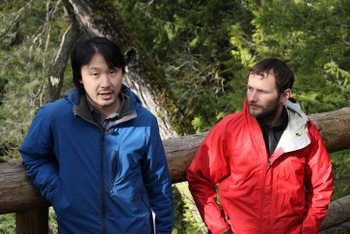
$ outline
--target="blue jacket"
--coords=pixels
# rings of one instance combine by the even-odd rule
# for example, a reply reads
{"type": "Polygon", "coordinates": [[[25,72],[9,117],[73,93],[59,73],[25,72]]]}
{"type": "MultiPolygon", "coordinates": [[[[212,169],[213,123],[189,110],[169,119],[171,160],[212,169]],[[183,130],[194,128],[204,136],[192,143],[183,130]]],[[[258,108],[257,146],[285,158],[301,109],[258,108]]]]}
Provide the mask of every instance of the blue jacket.
{"type": "Polygon", "coordinates": [[[125,104],[119,120],[105,131],[94,122],[86,100],[85,95],[80,95],[77,91],[70,93],[64,98],[43,106],[34,119],[27,135],[19,150],[23,159],[23,164],[27,170],[27,174],[35,185],[39,188],[43,196],[52,204],[57,216],[59,233],[156,233],[171,233],[173,222],[173,205],[171,184],[164,149],[160,138],[157,120],[149,111],[142,107],[139,98],[124,85],[121,90],[125,97],[125,104]]]}

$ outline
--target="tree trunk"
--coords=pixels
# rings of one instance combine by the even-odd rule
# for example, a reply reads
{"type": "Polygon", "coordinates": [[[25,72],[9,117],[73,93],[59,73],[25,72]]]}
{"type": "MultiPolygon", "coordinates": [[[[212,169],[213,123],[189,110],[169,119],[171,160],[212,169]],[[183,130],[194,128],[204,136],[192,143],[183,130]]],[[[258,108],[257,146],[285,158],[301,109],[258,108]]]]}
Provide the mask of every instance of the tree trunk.
{"type": "Polygon", "coordinates": [[[72,25],[65,33],[62,39],[62,41],[56,57],[53,63],[50,67],[47,77],[48,77],[49,84],[48,101],[51,102],[56,100],[60,97],[61,89],[63,84],[64,78],[64,74],[66,67],[70,52],[80,32],[72,25]]]}
{"type": "Polygon", "coordinates": [[[127,64],[127,71],[124,77],[124,83],[130,87],[141,99],[145,107],[149,109],[157,118],[159,123],[160,132],[163,139],[174,137],[185,134],[190,129],[192,129],[190,120],[184,118],[180,110],[176,107],[175,100],[166,82],[164,77],[159,71],[145,51],[135,36],[125,23],[114,6],[112,1],[106,0],[95,1],[73,0],[64,0],[65,7],[74,9],[74,15],[82,30],[89,36],[102,36],[110,39],[121,47],[125,53],[127,64]]]}
{"type": "Polygon", "coordinates": [[[64,74],[69,58],[70,53],[76,41],[79,37],[80,33],[78,25],[76,21],[75,17],[72,17],[73,13],[73,9],[68,7],[65,8],[70,22],[71,22],[71,26],[67,29],[62,38],[61,44],[59,48],[55,59],[51,65],[47,74],[48,80],[48,101],[51,102],[56,100],[60,97],[61,89],[63,84],[64,78],[64,74]]]}

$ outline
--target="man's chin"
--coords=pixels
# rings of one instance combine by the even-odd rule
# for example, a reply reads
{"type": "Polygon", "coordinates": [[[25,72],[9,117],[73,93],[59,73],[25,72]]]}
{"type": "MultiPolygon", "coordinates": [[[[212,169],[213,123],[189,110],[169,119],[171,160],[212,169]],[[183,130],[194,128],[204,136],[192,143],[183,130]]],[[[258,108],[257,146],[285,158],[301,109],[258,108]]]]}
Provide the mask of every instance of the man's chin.
{"type": "Polygon", "coordinates": [[[255,117],[259,115],[260,113],[258,110],[258,108],[253,106],[249,106],[248,111],[249,112],[251,116],[255,117]]]}
{"type": "Polygon", "coordinates": [[[256,118],[260,118],[262,114],[260,113],[262,112],[253,111],[249,110],[249,114],[253,117],[256,118]]]}
{"type": "Polygon", "coordinates": [[[108,107],[113,105],[113,102],[109,100],[100,100],[98,103],[100,107],[108,107]]]}

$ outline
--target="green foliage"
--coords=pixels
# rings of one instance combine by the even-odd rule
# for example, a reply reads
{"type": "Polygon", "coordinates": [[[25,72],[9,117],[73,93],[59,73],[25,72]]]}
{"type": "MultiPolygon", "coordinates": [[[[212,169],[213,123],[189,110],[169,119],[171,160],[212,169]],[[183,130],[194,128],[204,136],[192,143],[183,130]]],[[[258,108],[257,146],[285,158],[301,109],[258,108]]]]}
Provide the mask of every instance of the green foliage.
{"type": "MultiPolygon", "coordinates": [[[[203,116],[197,116],[192,120],[192,124],[194,128],[196,131],[196,133],[200,133],[208,130],[212,127],[211,123],[204,119],[203,116]]],[[[217,123],[218,122],[223,118],[227,115],[225,114],[227,113],[221,112],[216,116],[217,123]]]]}
{"type": "Polygon", "coordinates": [[[194,202],[190,193],[188,189],[188,182],[183,182],[177,184],[173,186],[173,194],[174,200],[175,220],[172,234],[176,234],[199,233],[207,233],[207,230],[199,215],[194,202]]]}
{"type": "Polygon", "coordinates": [[[168,0],[153,2],[119,0],[115,1],[123,16],[130,24],[140,40],[165,74],[167,80],[177,100],[178,105],[188,118],[196,122],[195,117],[200,116],[204,125],[198,127],[203,131],[217,122],[217,116],[219,112],[229,113],[241,108],[241,103],[227,99],[227,95],[235,90],[228,84],[241,64],[231,61],[230,29],[232,22],[245,22],[249,17],[249,12],[241,5],[241,1],[218,1],[184,1],[180,0],[172,1],[168,0]]]}
{"type": "Polygon", "coordinates": [[[307,114],[334,110],[349,105],[349,89],[347,83],[349,68],[349,19],[350,4],[343,0],[285,1],[281,0],[271,1],[172,1],[168,0],[159,2],[119,0],[115,1],[123,16],[128,22],[159,66],[163,70],[177,100],[178,105],[192,122],[197,131],[206,131],[218,121],[217,114],[221,112],[226,114],[240,110],[244,99],[247,75],[250,67],[260,59],[274,56],[286,61],[296,74],[296,80],[292,94],[302,106],[307,114]],[[343,81],[339,80],[340,70],[343,81]]]}
{"type": "Polygon", "coordinates": [[[59,47],[60,39],[65,30],[68,25],[63,13],[63,9],[56,2],[46,3],[42,1],[6,1],[0,5],[1,14],[0,29],[0,63],[2,68],[0,72],[0,135],[3,136],[0,140],[0,157],[7,159],[8,157],[17,158],[19,157],[17,150],[25,135],[32,119],[38,109],[42,104],[47,102],[47,80],[46,73],[59,47]]]}
{"type": "Polygon", "coordinates": [[[295,96],[307,114],[334,110],[349,105],[348,80],[350,67],[349,58],[350,47],[348,45],[350,39],[349,28],[350,19],[347,13],[350,9],[349,1],[331,1],[327,0],[301,1],[285,1],[281,0],[250,2],[247,6],[254,16],[251,22],[254,30],[250,31],[239,23],[233,24],[231,42],[238,47],[231,51],[235,59],[240,60],[243,66],[249,67],[259,59],[267,57],[277,57],[288,62],[297,77],[293,91],[295,96]]]}
{"type": "MultiPolygon", "coordinates": [[[[12,214],[8,214],[0,215],[0,234],[9,234],[16,233],[16,220],[15,213],[10,213],[12,214]]],[[[50,207],[49,210],[49,234],[57,234],[58,232],[57,227],[57,223],[55,217],[56,216],[54,211],[52,207],[50,207]]]]}
{"type": "Polygon", "coordinates": [[[5,234],[16,233],[15,216],[15,214],[3,214],[5,215],[0,215],[0,232],[1,234],[5,234]]]}
{"type": "Polygon", "coordinates": [[[350,194],[350,150],[346,150],[344,151],[333,153],[332,152],[331,157],[333,168],[334,188],[334,192],[331,200],[335,200],[341,198],[350,194]]]}
{"type": "Polygon", "coordinates": [[[58,227],[56,219],[56,214],[53,208],[51,206],[49,209],[49,234],[58,234],[58,227]]]}
{"type": "MultiPolygon", "coordinates": [[[[250,67],[259,59],[270,56],[276,56],[288,62],[296,74],[296,82],[292,94],[300,102],[307,114],[333,110],[349,105],[349,40],[349,16],[350,4],[346,0],[298,1],[221,1],[154,1],[120,0],[114,1],[123,16],[164,73],[176,98],[179,107],[192,122],[197,131],[206,131],[226,114],[240,110],[244,99],[247,74],[250,67]]],[[[1,4],[0,61],[3,68],[0,72],[0,133],[9,137],[0,141],[1,155],[14,153],[39,106],[46,102],[47,88],[46,72],[57,50],[61,36],[69,24],[64,17],[62,8],[53,1],[49,4],[41,1],[5,1],[1,4]]],[[[66,89],[72,86],[66,82],[66,89]]]]}

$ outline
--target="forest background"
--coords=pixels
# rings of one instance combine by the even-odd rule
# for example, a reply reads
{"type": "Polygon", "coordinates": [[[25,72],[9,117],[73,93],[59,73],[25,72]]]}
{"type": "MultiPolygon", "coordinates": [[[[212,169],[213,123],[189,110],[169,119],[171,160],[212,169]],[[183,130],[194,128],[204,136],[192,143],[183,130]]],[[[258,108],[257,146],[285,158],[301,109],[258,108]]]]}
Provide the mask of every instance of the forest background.
{"type": "MultiPolygon", "coordinates": [[[[116,8],[134,35],[162,73],[175,98],[177,106],[190,124],[181,134],[191,134],[206,131],[226,115],[240,110],[245,96],[247,73],[250,67],[260,59],[268,57],[277,57],[287,62],[295,73],[296,79],[292,95],[300,104],[307,114],[336,110],[350,105],[350,0],[293,0],[289,1],[279,0],[168,0],[156,1],[116,0],[108,2],[116,8]]],[[[50,66],[54,60],[63,36],[70,24],[67,18],[61,1],[21,0],[12,1],[0,0],[0,161],[19,160],[18,148],[26,134],[32,119],[40,106],[48,102],[48,74],[50,66]]],[[[173,189],[176,202],[176,221],[174,233],[198,233],[206,231],[196,214],[185,184],[180,184],[173,189]]],[[[331,155],[336,182],[333,200],[350,194],[350,155],[348,151],[334,153],[331,155]]],[[[0,233],[15,233],[14,215],[0,215],[0,233]]],[[[60,97],[73,88],[70,69],[67,65],[60,97]]],[[[53,210],[51,212],[51,232],[56,234],[53,210]]]]}

